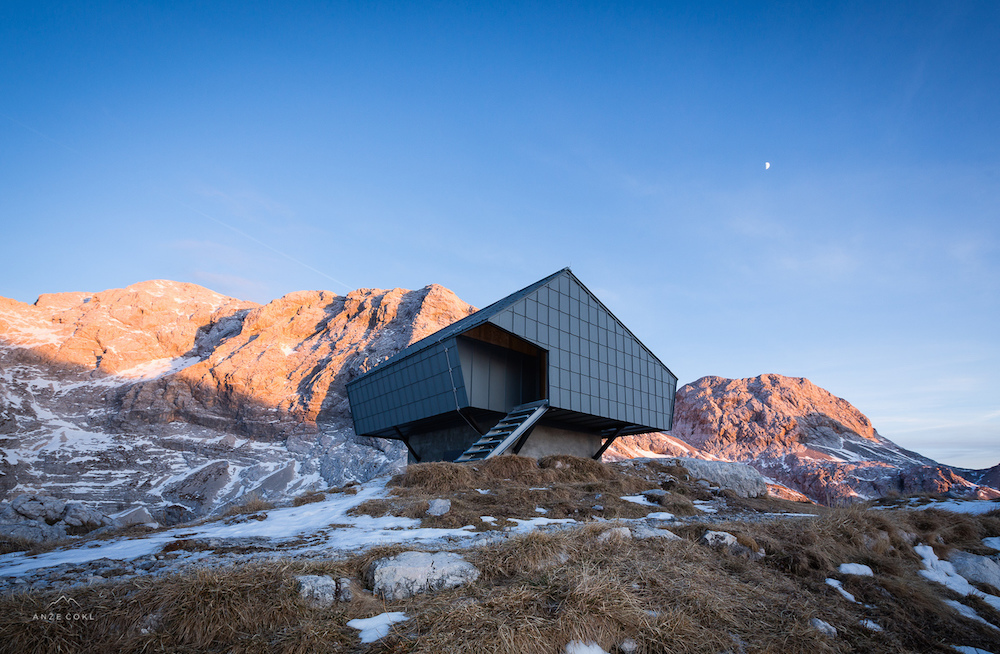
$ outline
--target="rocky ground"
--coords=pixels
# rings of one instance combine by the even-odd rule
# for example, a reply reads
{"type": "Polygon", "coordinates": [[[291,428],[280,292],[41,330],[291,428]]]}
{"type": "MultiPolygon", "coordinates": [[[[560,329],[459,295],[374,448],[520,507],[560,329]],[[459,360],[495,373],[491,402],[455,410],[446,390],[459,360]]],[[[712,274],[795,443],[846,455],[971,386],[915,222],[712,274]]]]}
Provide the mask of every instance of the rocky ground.
{"type": "Polygon", "coordinates": [[[744,465],[701,463],[712,479],[661,460],[600,464],[586,459],[499,457],[474,469],[456,464],[420,464],[397,476],[303,497],[295,506],[268,508],[256,504],[218,520],[183,526],[86,537],[41,553],[0,555],[1,651],[245,651],[458,652],[856,652],[1000,652],[1000,503],[899,498],[893,506],[836,509],[754,495],[767,488],[759,474],[744,465]],[[938,508],[982,512],[981,516],[945,512],[938,508]]]}

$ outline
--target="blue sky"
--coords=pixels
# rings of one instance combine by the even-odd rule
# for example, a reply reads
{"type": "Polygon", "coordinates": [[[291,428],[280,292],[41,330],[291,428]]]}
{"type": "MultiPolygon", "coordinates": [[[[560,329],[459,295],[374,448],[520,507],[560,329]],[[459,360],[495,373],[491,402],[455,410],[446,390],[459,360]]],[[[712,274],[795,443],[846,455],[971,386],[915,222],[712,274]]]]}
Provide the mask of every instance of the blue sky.
{"type": "Polygon", "coordinates": [[[30,302],[45,291],[102,290],[160,277],[194,283],[261,303],[295,290],[446,286],[479,307],[567,265],[686,383],[710,374],[739,378],[771,372],[811,379],[869,414],[880,434],[942,462],[981,468],[1000,463],[1000,46],[1000,4],[993,2],[799,3],[541,3],[531,4],[383,3],[45,3],[0,3],[0,211],[5,243],[0,295],[30,302]]]}

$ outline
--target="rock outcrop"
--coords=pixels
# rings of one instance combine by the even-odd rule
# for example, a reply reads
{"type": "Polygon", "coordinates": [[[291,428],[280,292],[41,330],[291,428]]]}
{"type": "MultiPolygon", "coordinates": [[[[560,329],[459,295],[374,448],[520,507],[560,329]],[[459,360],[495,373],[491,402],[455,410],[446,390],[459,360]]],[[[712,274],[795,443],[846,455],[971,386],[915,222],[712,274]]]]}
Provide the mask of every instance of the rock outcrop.
{"type": "Polygon", "coordinates": [[[481,575],[478,569],[459,555],[452,552],[432,552],[408,551],[386,558],[373,561],[367,573],[367,578],[371,588],[376,595],[388,601],[405,599],[419,593],[430,592],[456,587],[474,582],[481,575]]]}
{"type": "Polygon", "coordinates": [[[879,435],[867,417],[846,401],[804,379],[771,374],[747,379],[729,379],[711,376],[702,378],[676,391],[674,428],[669,435],[645,435],[623,439],[618,452],[639,450],[673,456],[687,446],[687,457],[741,462],[751,465],[765,476],[826,505],[879,497],[891,493],[946,492],[990,498],[1000,495],[994,489],[978,485],[953,469],[906,450],[879,435]]]}
{"type": "Polygon", "coordinates": [[[78,535],[116,524],[115,520],[99,511],[79,503],[70,503],[63,499],[41,493],[26,493],[16,497],[0,511],[0,535],[28,541],[37,542],[63,539],[70,535],[78,535]]]}
{"type": "Polygon", "coordinates": [[[679,457],[672,459],[667,459],[685,468],[697,479],[704,479],[724,489],[730,490],[742,497],[752,497],[765,496],[769,493],[766,481],[759,471],[748,465],[741,463],[718,461],[711,461],[687,457],[679,457]]]}
{"type": "Polygon", "coordinates": [[[405,461],[405,449],[398,443],[354,436],[344,386],[352,378],[411,343],[471,313],[474,309],[441,286],[432,285],[416,291],[360,289],[343,296],[324,291],[297,291],[263,306],[226,297],[195,285],[164,281],[152,281],[98,293],[62,293],[41,296],[33,306],[0,297],[0,498],[42,489],[57,497],[86,502],[109,514],[142,504],[157,521],[169,524],[203,515],[249,491],[269,499],[296,494],[310,487],[334,486],[391,472],[405,461]]]}

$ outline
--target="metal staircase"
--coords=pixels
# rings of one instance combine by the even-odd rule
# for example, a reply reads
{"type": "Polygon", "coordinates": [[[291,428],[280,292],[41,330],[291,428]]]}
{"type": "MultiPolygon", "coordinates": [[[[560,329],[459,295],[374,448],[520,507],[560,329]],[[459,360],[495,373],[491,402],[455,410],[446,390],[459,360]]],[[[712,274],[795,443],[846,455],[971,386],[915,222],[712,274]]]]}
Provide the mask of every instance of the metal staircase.
{"type": "Polygon", "coordinates": [[[549,408],[549,400],[540,400],[534,402],[526,403],[513,408],[501,421],[465,451],[455,462],[461,462],[478,461],[502,454],[515,444],[537,421],[549,408]]]}

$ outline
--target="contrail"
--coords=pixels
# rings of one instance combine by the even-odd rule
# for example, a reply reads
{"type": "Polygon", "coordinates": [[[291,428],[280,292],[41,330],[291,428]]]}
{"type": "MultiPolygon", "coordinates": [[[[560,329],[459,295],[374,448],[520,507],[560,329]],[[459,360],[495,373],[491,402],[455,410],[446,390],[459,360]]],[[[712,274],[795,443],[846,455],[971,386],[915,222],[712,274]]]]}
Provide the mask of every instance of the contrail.
{"type": "Polygon", "coordinates": [[[48,141],[80,156],[85,156],[80,152],[68,146],[25,124],[17,120],[6,114],[0,113],[0,115],[17,125],[27,130],[48,141]]]}
{"type": "MultiPolygon", "coordinates": [[[[164,196],[188,210],[204,217],[277,254],[349,290],[353,290],[353,287],[319,270],[288,254],[217,218],[191,206],[170,195],[164,196]]],[[[75,154],[94,161],[93,158],[19,121],[4,113],[0,113],[0,116],[46,140],[75,154]]]]}
{"type": "Polygon", "coordinates": [[[171,197],[174,202],[188,210],[206,218],[220,225],[289,260],[300,265],[309,270],[342,286],[353,291],[353,287],[323,272],[260,240],[243,231],[196,208],[186,204],[175,198],[171,197]]]}

